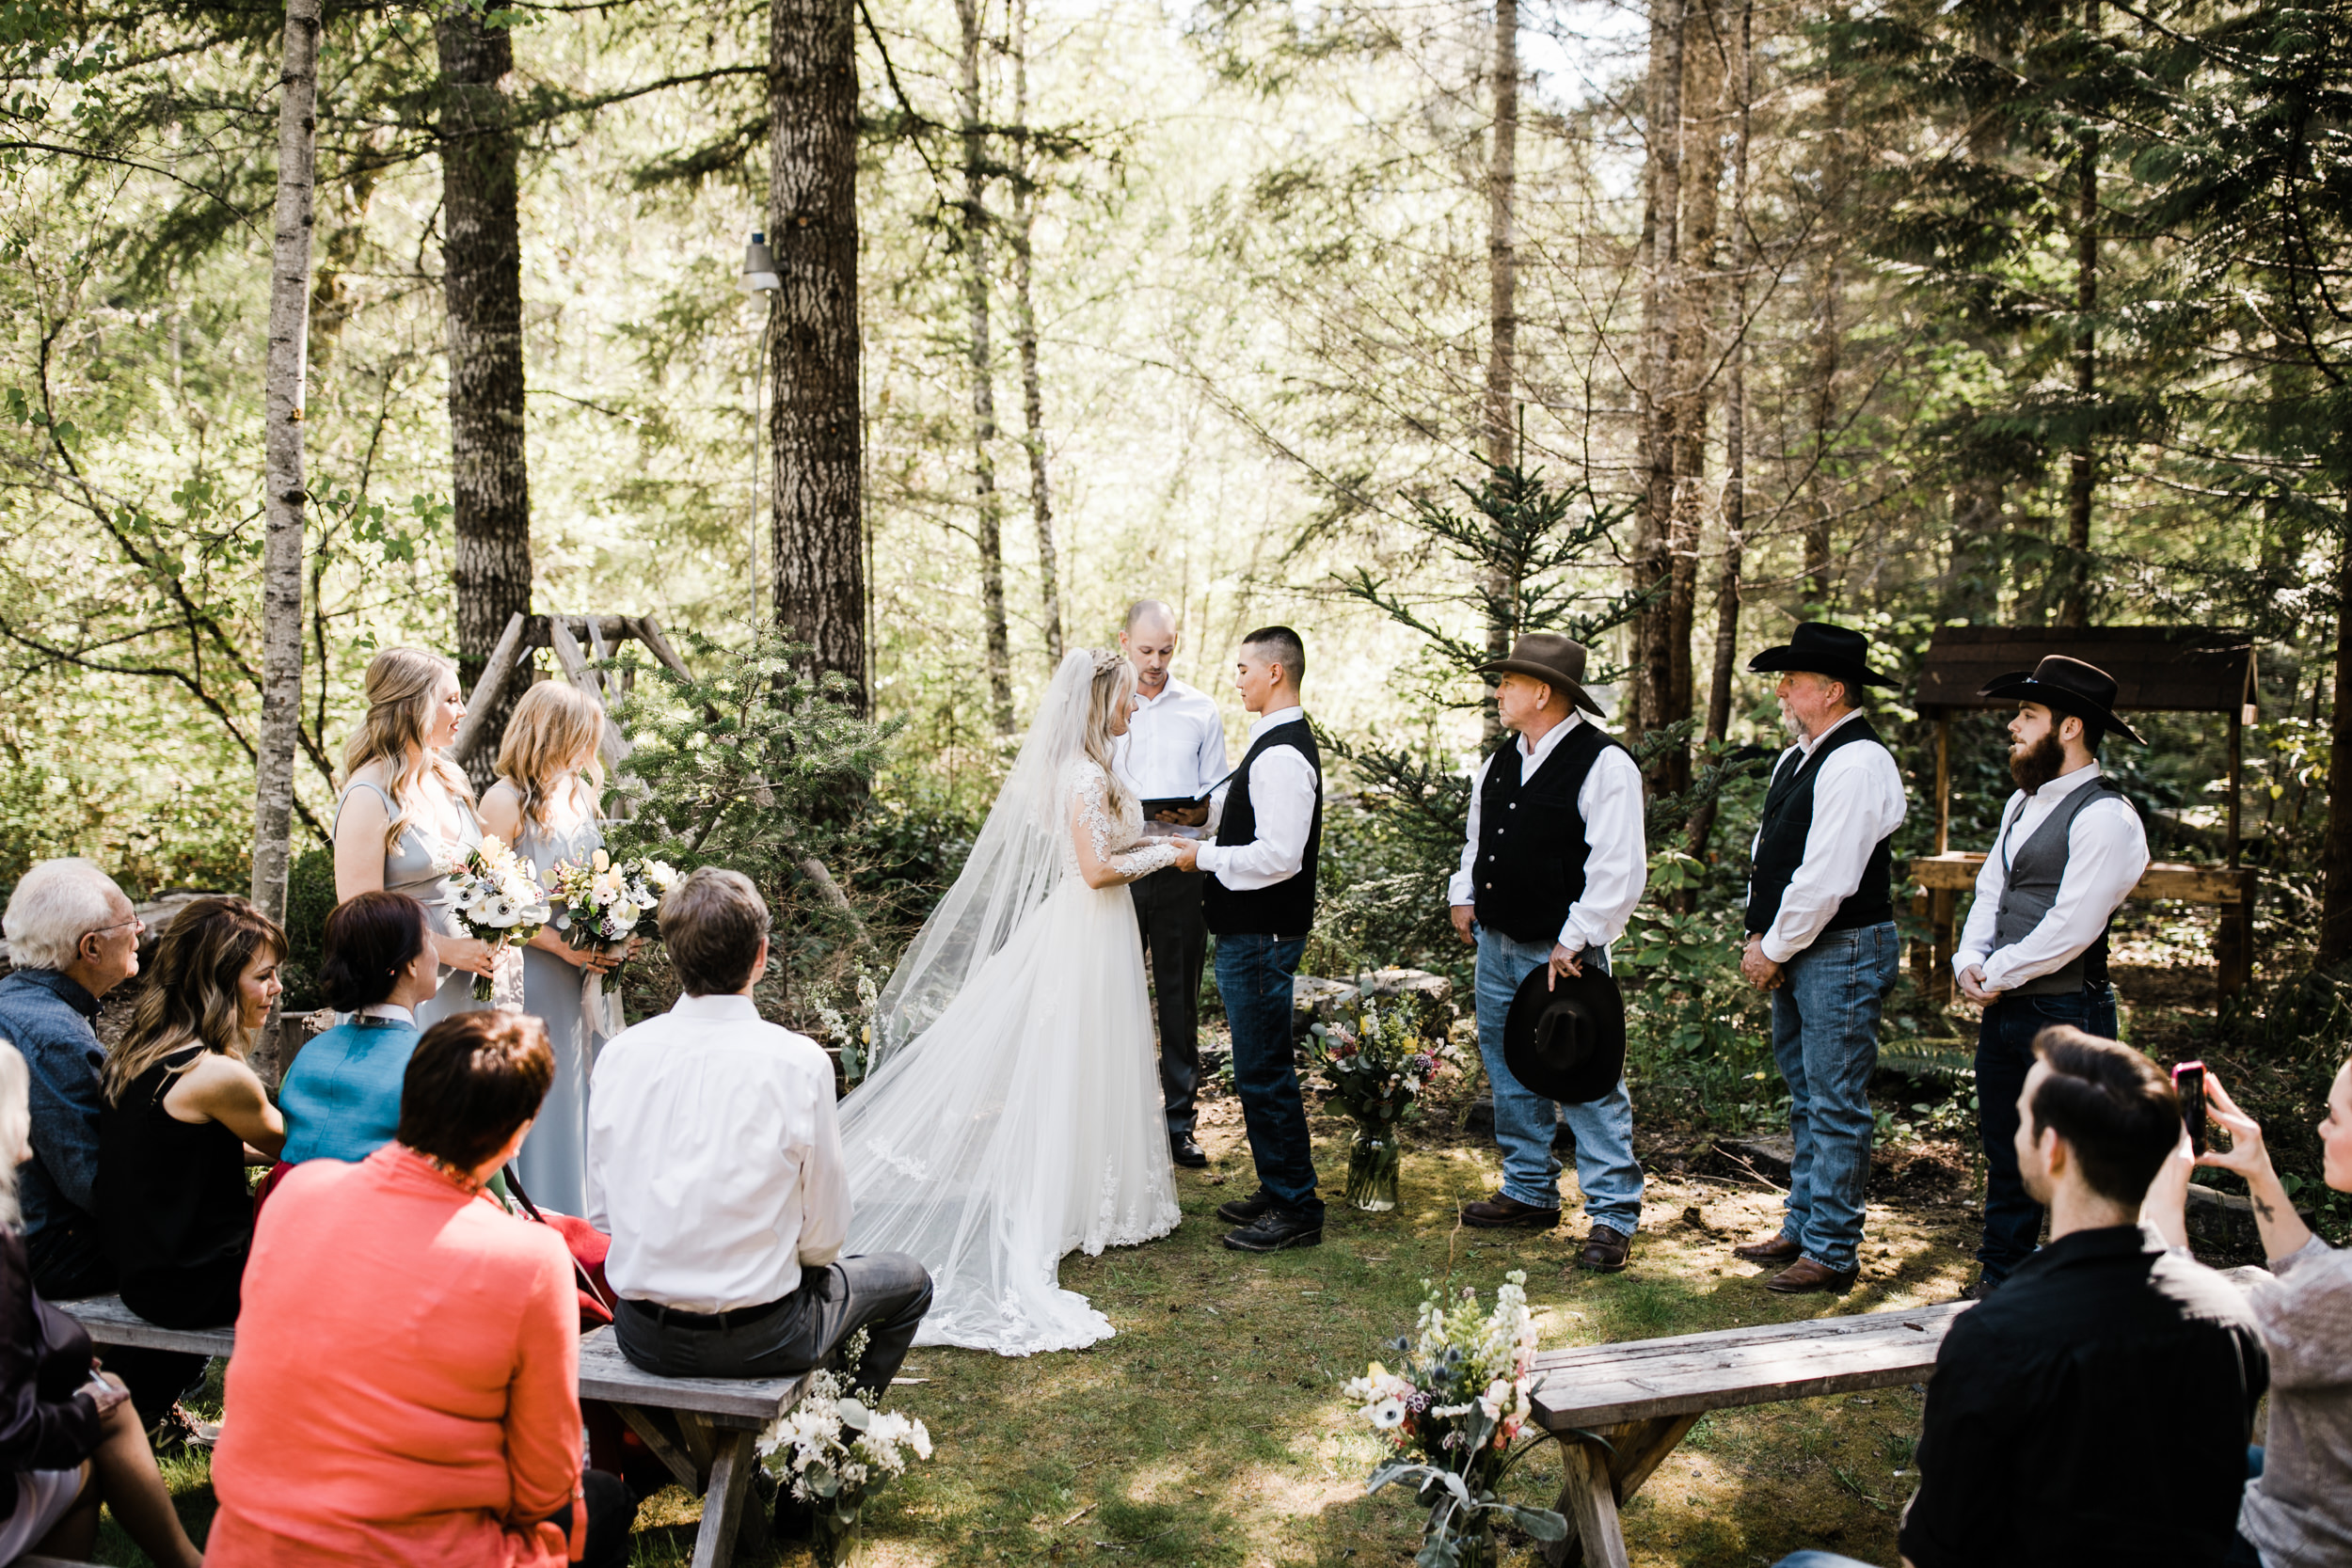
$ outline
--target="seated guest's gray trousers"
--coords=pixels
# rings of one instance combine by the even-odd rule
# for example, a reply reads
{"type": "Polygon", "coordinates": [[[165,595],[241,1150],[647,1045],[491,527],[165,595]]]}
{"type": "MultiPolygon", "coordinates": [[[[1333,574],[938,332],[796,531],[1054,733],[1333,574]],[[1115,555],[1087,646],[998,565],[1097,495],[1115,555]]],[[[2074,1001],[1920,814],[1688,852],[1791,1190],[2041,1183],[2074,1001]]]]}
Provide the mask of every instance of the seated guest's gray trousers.
{"type": "Polygon", "coordinates": [[[619,1300],[614,1327],[616,1341],[629,1362],[656,1375],[675,1377],[788,1377],[826,1364],[862,1326],[869,1339],[857,1370],[856,1386],[878,1397],[902,1364],[933,1294],[930,1275],[916,1259],[905,1254],[885,1253],[843,1259],[821,1268],[805,1269],[799,1288],[777,1302],[713,1315],[687,1312],[628,1298],[619,1300]]]}

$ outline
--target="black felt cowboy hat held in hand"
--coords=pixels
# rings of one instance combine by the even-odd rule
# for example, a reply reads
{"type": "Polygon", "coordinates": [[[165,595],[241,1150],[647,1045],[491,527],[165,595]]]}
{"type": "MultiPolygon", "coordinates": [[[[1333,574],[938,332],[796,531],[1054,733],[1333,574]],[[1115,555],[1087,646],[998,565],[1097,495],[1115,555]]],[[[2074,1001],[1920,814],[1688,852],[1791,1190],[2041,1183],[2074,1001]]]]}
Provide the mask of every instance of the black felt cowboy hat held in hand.
{"type": "Polygon", "coordinates": [[[2100,731],[2112,730],[2137,744],[2145,745],[2145,739],[2113,712],[2119,684],[2105,672],[2082,660],[2060,655],[2043,657],[2033,672],[2017,672],[1996,677],[1980,689],[1979,696],[2041,704],[2059,713],[2076,716],[2100,731]]]}
{"type": "Polygon", "coordinates": [[[1582,683],[1588,653],[1583,645],[1562,634],[1538,632],[1519,636],[1507,657],[1484,663],[1475,672],[1481,674],[1517,673],[1546,683],[1562,691],[1577,706],[1597,717],[1604,717],[1603,711],[1585,690],[1582,683]]]}
{"type": "Polygon", "coordinates": [[[1767,648],[1753,657],[1748,667],[1753,673],[1808,672],[1844,682],[1850,689],[1865,685],[1893,688],[1898,682],[1868,669],[1869,641],[1862,632],[1826,623],[1804,622],[1796,626],[1788,643],[1767,648]]]}
{"type": "Polygon", "coordinates": [[[1581,976],[1559,976],[1547,986],[1549,965],[1540,965],[1522,979],[1506,1016],[1504,1031],[1505,1064],[1512,1076],[1532,1092],[1562,1103],[1587,1103],[1609,1094],[1623,1076],[1627,1036],[1622,997],[1613,977],[1588,960],[1581,976]]]}

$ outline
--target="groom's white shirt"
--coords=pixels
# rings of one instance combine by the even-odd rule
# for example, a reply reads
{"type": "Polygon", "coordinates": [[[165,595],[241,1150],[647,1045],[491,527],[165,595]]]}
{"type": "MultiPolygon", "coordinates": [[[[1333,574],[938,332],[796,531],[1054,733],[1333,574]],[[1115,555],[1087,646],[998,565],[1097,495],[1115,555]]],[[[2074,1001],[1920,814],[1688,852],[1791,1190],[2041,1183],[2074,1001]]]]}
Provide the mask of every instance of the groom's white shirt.
{"type": "MultiPolygon", "coordinates": [[[[1225,846],[1202,843],[1195,864],[1235,892],[1266,888],[1297,875],[1302,867],[1319,786],[1317,772],[1302,752],[1287,744],[1265,751],[1249,768],[1249,795],[1255,816],[1255,838],[1247,845],[1225,846]]],[[[1268,729],[1303,719],[1303,706],[1294,705],[1261,716],[1250,728],[1244,753],[1268,729]]],[[[1231,785],[1217,791],[1212,802],[1209,826],[1213,832],[1220,821],[1231,785]]]]}
{"type": "Polygon", "coordinates": [[[1226,777],[1228,753],[1223,721],[1214,701],[1204,692],[1170,676],[1157,697],[1138,697],[1127,732],[1114,742],[1113,764],[1120,779],[1142,800],[1198,798],[1226,777]]]}
{"type": "MultiPolygon", "coordinates": [[[[1606,947],[1624,932],[1646,885],[1645,810],[1642,776],[1629,752],[1610,746],[1596,760],[1578,794],[1578,812],[1584,823],[1588,852],[1583,891],[1572,904],[1556,941],[1578,954],[1589,946],[1606,947]]],[[[1482,824],[1481,796],[1492,755],[1473,774],[1463,858],[1449,885],[1449,903],[1459,906],[1475,903],[1474,868],[1482,824]]],[[[1573,712],[1531,748],[1524,736],[1515,737],[1524,780],[1532,778],[1585,717],[1573,712]]]]}
{"type": "Polygon", "coordinates": [[[587,1219],[612,1237],[606,1278],[620,1296],[705,1315],[774,1302],[797,1289],[803,1269],[832,1262],[846,1240],[852,1207],[840,1144],[830,1062],[814,1041],[761,1019],[749,997],[729,995],[684,996],[670,1009],[614,1036],[598,1055],[587,1110],[587,1219]]]}

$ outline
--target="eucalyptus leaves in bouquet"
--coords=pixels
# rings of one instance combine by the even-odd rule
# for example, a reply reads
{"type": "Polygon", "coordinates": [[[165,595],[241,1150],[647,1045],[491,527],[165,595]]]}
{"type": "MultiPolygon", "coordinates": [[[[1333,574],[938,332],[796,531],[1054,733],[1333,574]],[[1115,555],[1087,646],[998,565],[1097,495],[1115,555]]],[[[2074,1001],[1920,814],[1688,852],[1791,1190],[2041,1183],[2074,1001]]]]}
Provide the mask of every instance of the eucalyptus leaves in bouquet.
{"type": "Polygon", "coordinates": [[[830,1369],[815,1371],[802,1400],[767,1428],[754,1445],[763,1465],[794,1498],[812,1508],[817,1562],[828,1568],[848,1562],[858,1543],[867,1505],[915,1459],[928,1460],[933,1451],[929,1433],[920,1419],[871,1407],[850,1392],[843,1375],[830,1369]]]}
{"type": "Polygon", "coordinates": [[[1512,1271],[1488,1311],[1482,1312],[1475,1291],[1427,1286],[1415,1334],[1392,1341],[1399,1359],[1393,1370],[1376,1361],[1343,1390],[1371,1427],[1391,1442],[1395,1455],[1377,1465],[1367,1481],[1367,1496],[1393,1483],[1410,1482],[1428,1510],[1419,1568],[1492,1568],[1498,1560],[1497,1526],[1508,1522],[1537,1541],[1564,1541],[1567,1524],[1558,1513],[1511,1504],[1499,1497],[1500,1484],[1519,1460],[1544,1443],[1540,1433],[1520,1444],[1532,1417],[1531,1396],[1541,1381],[1532,1370],[1537,1338],[1523,1289],[1525,1273],[1512,1271]]]}

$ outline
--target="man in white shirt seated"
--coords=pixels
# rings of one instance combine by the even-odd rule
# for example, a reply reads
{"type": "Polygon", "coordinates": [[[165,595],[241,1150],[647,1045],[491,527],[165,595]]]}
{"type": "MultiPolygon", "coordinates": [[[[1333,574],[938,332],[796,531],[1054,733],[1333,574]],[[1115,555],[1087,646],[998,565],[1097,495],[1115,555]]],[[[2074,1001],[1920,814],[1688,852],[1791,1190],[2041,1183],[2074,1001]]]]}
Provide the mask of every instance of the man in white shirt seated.
{"type": "MultiPolygon", "coordinates": [[[[1129,608],[1120,644],[1136,671],[1137,700],[1126,732],[1115,742],[1114,766],[1142,802],[1203,800],[1201,806],[1176,806],[1146,812],[1159,821],[1201,826],[1207,819],[1206,797],[1226,778],[1228,753],[1222,719],[1213,699],[1169,673],[1178,640],[1174,612],[1166,603],[1147,598],[1129,608]]],[[[1199,1076],[1198,1011],[1208,933],[1202,911],[1204,873],[1170,864],[1129,884],[1140,934],[1150,960],[1156,1005],[1164,1109],[1173,1162],[1191,1169],[1209,1164],[1195,1137],[1199,1076]]]]}
{"type": "Polygon", "coordinates": [[[2151,858],[2137,811],[2101,771],[2095,752],[2106,732],[2143,745],[2141,737],[2113,712],[2118,684],[2096,666],[2052,655],[2031,672],[2000,676],[1979,695],[2017,701],[2009,767],[2019,788],[2005,806],[1996,840],[1977,879],[1976,895],[1953,960],[1959,990],[1982,1008],[1976,1065],[1980,1129],[1988,1158],[1979,1282],[1965,1293],[1974,1300],[1992,1292],[2037,1248],[2045,1211],[2025,1189],[2015,1148],[2018,1095],[2034,1064],[2033,1040],[2046,1026],[2070,1023],[2099,1038],[2115,1038],[2118,1016],[2107,971],[2107,929],[2112,915],[2144,873],[2151,858]]]}
{"type": "Polygon", "coordinates": [[[769,911],[750,880],[738,873],[706,866],[691,873],[663,899],[659,927],[684,990],[672,1011],[627,1029],[606,1045],[597,1060],[588,1112],[587,1218],[612,1236],[605,1272],[618,1301],[614,1337],[630,1362],[660,1376],[778,1377],[826,1364],[861,1327],[870,1336],[854,1381],[878,1394],[900,1367],[932,1295],[930,1275],[915,1259],[899,1254],[840,1258],[852,1210],[840,1151],[832,1065],[814,1041],[760,1019],[751,995],[769,960],[769,911]]]}

